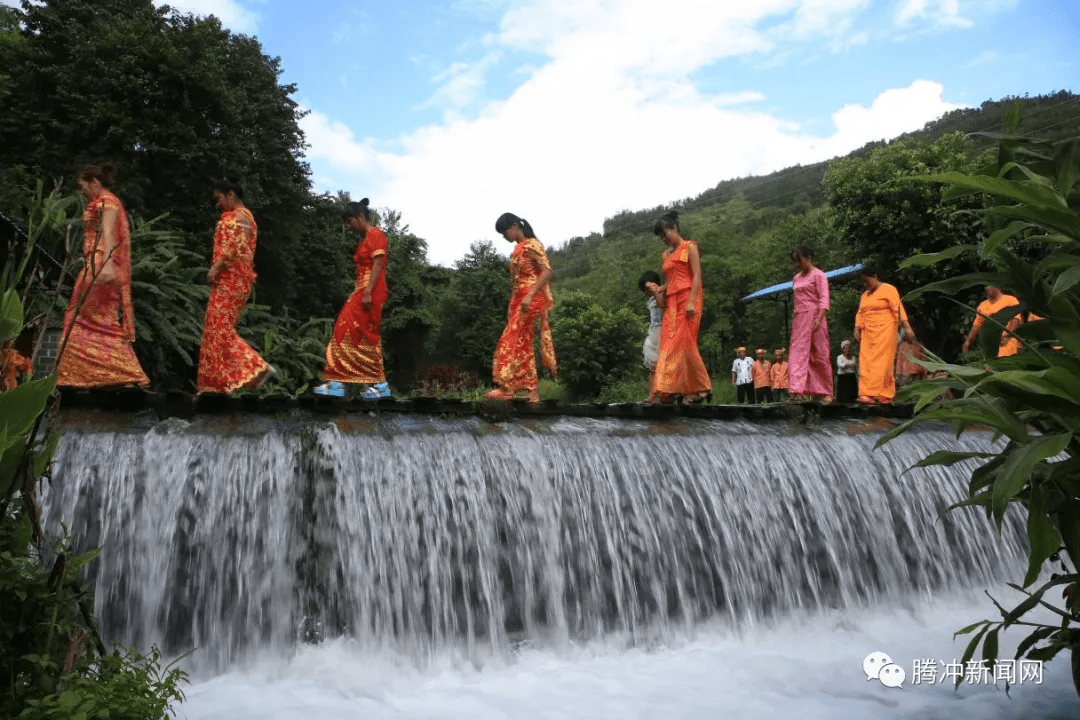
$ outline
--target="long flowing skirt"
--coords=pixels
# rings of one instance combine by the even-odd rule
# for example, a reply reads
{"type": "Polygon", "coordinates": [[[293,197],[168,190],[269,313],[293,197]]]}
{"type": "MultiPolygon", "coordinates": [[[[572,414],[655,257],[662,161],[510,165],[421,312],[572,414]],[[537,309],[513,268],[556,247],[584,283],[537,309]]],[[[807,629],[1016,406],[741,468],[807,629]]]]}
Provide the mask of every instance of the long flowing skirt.
{"type": "Polygon", "coordinates": [[[121,292],[119,286],[96,282],[87,293],[80,275],[65,315],[64,335],[69,337],[58,363],[58,386],[88,388],[133,385],[146,388],[150,383],[132,348],[132,343],[118,318],[121,301],[121,292]],[[85,294],[85,299],[76,317],[75,312],[78,301],[85,294]]]}
{"type": "Polygon", "coordinates": [[[858,391],[859,396],[879,397],[891,399],[896,395],[895,376],[895,366],[898,341],[898,327],[896,322],[869,325],[863,328],[860,341],[858,391]]]}
{"type": "Polygon", "coordinates": [[[535,327],[538,320],[540,324],[541,356],[543,364],[554,374],[557,368],[548,315],[548,308],[541,298],[534,299],[527,313],[523,315],[520,310],[525,292],[518,292],[511,298],[507,323],[495,349],[493,360],[493,382],[507,392],[532,391],[538,388],[535,347],[535,327]]]}
{"type": "Polygon", "coordinates": [[[698,336],[704,299],[699,293],[695,305],[696,312],[690,319],[686,315],[690,289],[668,296],[661,328],[660,351],[656,369],[656,392],[666,395],[673,394],[689,395],[711,390],[711,381],[698,348],[698,336]]]}
{"type": "Polygon", "coordinates": [[[788,363],[789,371],[789,391],[793,394],[833,395],[833,376],[830,358],[829,337],[827,320],[823,321],[815,332],[813,328],[814,318],[818,311],[803,311],[794,313],[788,363]]]}
{"type": "Polygon", "coordinates": [[[252,282],[238,278],[224,277],[211,290],[204,322],[200,351],[197,387],[198,392],[229,393],[252,384],[267,368],[268,364],[236,331],[235,327],[252,288],[252,282]]]}
{"type": "Polygon", "coordinates": [[[347,383],[380,383],[385,381],[385,376],[381,343],[380,329],[384,298],[373,298],[368,310],[364,309],[362,302],[364,288],[358,288],[353,292],[340,312],[335,324],[333,335],[326,349],[325,380],[347,383]]]}

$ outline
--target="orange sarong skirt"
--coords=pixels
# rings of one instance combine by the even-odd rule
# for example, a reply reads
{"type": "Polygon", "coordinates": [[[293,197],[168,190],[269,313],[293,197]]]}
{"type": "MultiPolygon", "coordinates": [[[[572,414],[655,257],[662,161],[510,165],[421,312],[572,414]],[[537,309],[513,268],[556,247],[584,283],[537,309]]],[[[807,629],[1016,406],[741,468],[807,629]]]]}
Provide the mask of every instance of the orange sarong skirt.
{"type": "Polygon", "coordinates": [[[673,394],[688,395],[711,390],[711,381],[698,348],[698,334],[703,306],[703,298],[701,292],[697,296],[694,315],[688,319],[686,312],[690,291],[689,287],[672,295],[668,295],[662,323],[659,358],[656,369],[656,391],[665,395],[673,394]]]}

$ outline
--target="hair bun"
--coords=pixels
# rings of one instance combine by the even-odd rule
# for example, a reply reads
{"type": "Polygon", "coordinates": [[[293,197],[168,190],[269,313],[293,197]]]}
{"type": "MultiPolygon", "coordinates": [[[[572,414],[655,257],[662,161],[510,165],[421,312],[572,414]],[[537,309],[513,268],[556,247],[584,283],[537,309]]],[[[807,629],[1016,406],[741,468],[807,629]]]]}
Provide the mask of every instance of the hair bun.
{"type": "Polygon", "coordinates": [[[367,208],[369,205],[369,200],[368,198],[364,198],[359,201],[359,205],[364,208],[367,208]]]}

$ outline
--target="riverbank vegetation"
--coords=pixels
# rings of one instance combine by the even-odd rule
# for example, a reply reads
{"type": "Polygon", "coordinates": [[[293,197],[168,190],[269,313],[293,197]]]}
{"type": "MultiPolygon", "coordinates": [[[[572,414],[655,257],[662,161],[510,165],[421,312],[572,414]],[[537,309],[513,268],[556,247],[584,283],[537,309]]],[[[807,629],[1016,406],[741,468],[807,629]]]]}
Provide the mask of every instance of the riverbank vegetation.
{"type": "MultiPolygon", "coordinates": [[[[214,18],[197,18],[131,0],[71,0],[0,9],[0,85],[0,210],[25,228],[37,184],[67,177],[58,193],[74,196],[72,173],[82,162],[109,159],[119,167],[120,196],[134,220],[133,275],[138,357],[155,388],[193,391],[215,209],[206,190],[208,181],[225,174],[242,178],[260,228],[256,260],[259,282],[239,329],[281,372],[267,391],[298,393],[318,382],[330,326],[353,284],[352,238],[338,214],[349,193],[314,193],[293,86],[280,83],[281,59],[266,56],[255,38],[230,33],[214,18]]],[[[972,172],[993,146],[965,132],[1001,129],[1011,98],[953,112],[923,129],[888,143],[873,143],[843,158],[757,177],[727,180],[693,198],[610,217],[600,233],[574,238],[545,238],[555,273],[553,324],[562,391],[568,399],[635,399],[646,375],[639,355],[648,315],[635,283],[642,270],[658,268],[661,246],[650,231],[656,215],[678,207],[684,232],[701,246],[705,299],[700,345],[719,387],[726,384],[734,347],[775,347],[786,344],[785,304],[767,300],[742,304],[745,294],[791,278],[790,248],[809,243],[825,270],[870,260],[904,293],[937,277],[973,271],[981,261],[968,255],[931,268],[899,268],[911,252],[932,252],[976,240],[978,229],[955,213],[975,209],[972,198],[943,198],[941,187],[904,179],[927,173],[972,172]]],[[[428,238],[416,237],[407,224],[407,208],[383,209],[380,223],[390,239],[390,297],[384,312],[383,343],[389,380],[399,394],[432,386],[433,368],[450,366],[484,384],[490,377],[492,351],[503,325],[509,288],[505,259],[490,241],[479,241],[450,269],[427,262],[428,238]]],[[[958,306],[911,298],[909,308],[921,340],[937,355],[955,360],[970,314],[958,306]]],[[[1080,119],[1080,97],[1066,91],[1021,100],[1020,132],[1056,139],[1075,131],[1080,119]]],[[[853,280],[835,283],[831,325],[834,344],[850,334],[859,295],[853,280]]],[[[71,249],[61,240],[41,250],[58,262],[40,265],[53,278],[71,249]]],[[[974,306],[980,290],[965,287],[957,299],[974,306]]],[[[78,225],[78,199],[73,199],[63,223],[78,225]]],[[[71,273],[61,279],[63,297],[70,291],[71,273]]],[[[63,308],[51,307],[52,323],[63,308]]]]}

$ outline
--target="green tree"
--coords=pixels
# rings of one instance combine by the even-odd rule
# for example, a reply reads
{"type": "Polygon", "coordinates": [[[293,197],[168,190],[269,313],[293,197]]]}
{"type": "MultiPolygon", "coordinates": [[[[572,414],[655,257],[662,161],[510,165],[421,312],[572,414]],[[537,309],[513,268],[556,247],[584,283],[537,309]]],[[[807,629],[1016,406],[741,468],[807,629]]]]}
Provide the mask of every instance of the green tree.
{"type": "Polygon", "coordinates": [[[381,220],[388,238],[387,278],[389,293],[382,320],[382,340],[388,378],[395,388],[411,389],[414,375],[426,358],[424,350],[430,333],[438,323],[437,293],[449,282],[448,274],[427,264],[427,242],[411,233],[407,224],[403,224],[400,211],[387,210],[381,220]]]}
{"type": "Polygon", "coordinates": [[[438,330],[432,334],[429,347],[431,356],[442,362],[451,363],[482,378],[491,377],[494,348],[506,324],[510,290],[510,281],[506,259],[498,255],[492,243],[486,240],[474,242],[464,257],[455,263],[455,270],[447,288],[440,298],[438,330]]]}
{"type": "Polygon", "coordinates": [[[552,332],[559,369],[560,383],[566,385],[573,397],[578,399],[596,396],[607,386],[621,379],[636,366],[642,365],[641,346],[648,326],[639,315],[624,306],[610,312],[587,294],[579,292],[566,292],[558,295],[551,317],[552,332]]]}
{"type": "MultiPolygon", "coordinates": [[[[901,262],[913,253],[934,253],[956,245],[975,243],[981,229],[957,211],[975,211],[981,207],[975,198],[943,199],[941,187],[914,180],[915,176],[953,171],[966,172],[974,169],[973,152],[976,146],[958,133],[949,133],[932,142],[898,141],[873,149],[866,158],[846,157],[831,164],[823,182],[835,225],[844,244],[851,248],[854,260],[877,267],[883,280],[897,286],[901,294],[933,280],[941,274],[962,274],[977,269],[973,258],[961,257],[934,271],[917,268],[900,268],[901,262]]],[[[921,341],[936,354],[955,357],[959,351],[965,323],[970,323],[970,317],[951,306],[911,299],[907,301],[909,313],[921,341]]],[[[960,298],[970,303],[977,299],[978,291],[973,291],[960,298]]]]}

